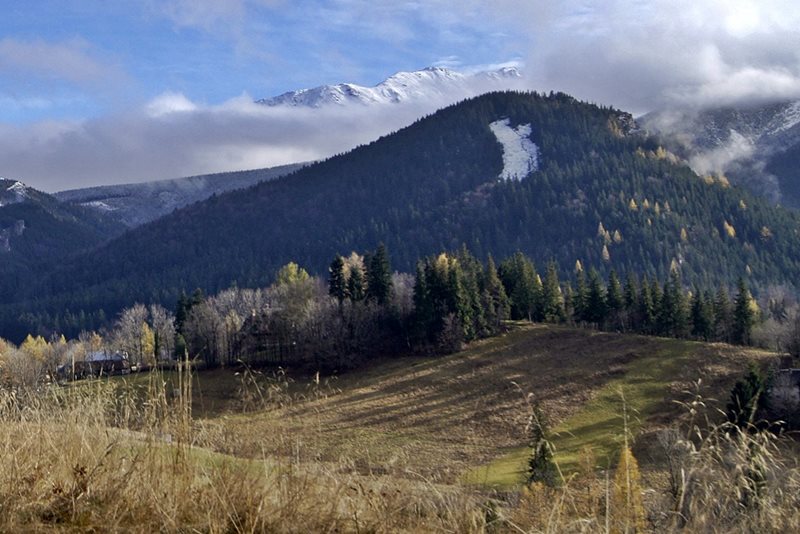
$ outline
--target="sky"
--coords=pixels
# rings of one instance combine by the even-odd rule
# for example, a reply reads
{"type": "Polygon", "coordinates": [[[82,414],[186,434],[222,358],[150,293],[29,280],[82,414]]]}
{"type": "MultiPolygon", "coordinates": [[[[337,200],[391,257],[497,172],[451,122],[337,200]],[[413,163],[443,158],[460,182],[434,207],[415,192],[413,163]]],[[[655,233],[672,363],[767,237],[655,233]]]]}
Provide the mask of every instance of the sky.
{"type": "Polygon", "coordinates": [[[386,134],[447,103],[435,101],[379,110],[276,110],[254,104],[255,100],[306,87],[345,82],[373,86],[397,71],[411,71],[434,65],[468,72],[512,64],[522,69],[525,89],[565,91],[585,100],[619,107],[637,114],[664,107],[693,107],[800,97],[800,8],[793,1],[695,0],[607,0],[602,2],[521,0],[116,0],[112,2],[96,0],[0,0],[0,175],[48,191],[103,184],[135,182],[325,158],[386,134]]]}

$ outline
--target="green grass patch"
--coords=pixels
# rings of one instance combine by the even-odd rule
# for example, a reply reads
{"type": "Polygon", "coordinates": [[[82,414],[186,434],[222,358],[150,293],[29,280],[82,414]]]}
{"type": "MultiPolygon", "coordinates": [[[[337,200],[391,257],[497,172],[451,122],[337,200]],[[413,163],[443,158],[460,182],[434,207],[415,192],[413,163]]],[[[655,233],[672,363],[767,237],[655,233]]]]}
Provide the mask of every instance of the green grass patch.
{"type": "MultiPolygon", "coordinates": [[[[605,383],[581,409],[551,430],[551,439],[555,448],[555,459],[564,475],[576,472],[589,449],[598,466],[605,467],[613,464],[618,453],[625,431],[624,414],[627,413],[629,435],[635,438],[649,418],[661,414],[665,410],[674,409],[667,398],[672,383],[680,373],[680,369],[691,361],[695,342],[665,340],[661,348],[624,364],[624,374],[605,383]]],[[[524,482],[529,452],[528,447],[521,447],[512,450],[488,464],[466,474],[467,482],[503,488],[517,486],[524,482]]]]}

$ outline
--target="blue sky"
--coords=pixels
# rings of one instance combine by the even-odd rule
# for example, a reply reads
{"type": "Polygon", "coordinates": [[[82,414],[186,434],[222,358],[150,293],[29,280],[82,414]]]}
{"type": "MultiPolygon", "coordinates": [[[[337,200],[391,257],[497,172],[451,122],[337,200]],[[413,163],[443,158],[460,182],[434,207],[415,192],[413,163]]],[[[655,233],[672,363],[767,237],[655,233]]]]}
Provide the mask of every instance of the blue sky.
{"type": "Polygon", "coordinates": [[[439,15],[415,2],[376,3],[347,0],[327,2],[308,0],[290,2],[234,0],[222,1],[140,1],[34,0],[30,2],[5,2],[0,19],[0,111],[4,121],[19,122],[58,118],[79,119],[142,103],[165,92],[179,92],[193,101],[214,105],[245,93],[259,99],[302,87],[349,81],[372,86],[398,70],[416,70],[437,63],[457,68],[516,60],[527,51],[521,36],[506,32],[501,22],[477,16],[489,12],[479,8],[458,16],[439,15]]]}
{"type": "Polygon", "coordinates": [[[268,111],[252,101],[294,89],[341,82],[375,85],[393,73],[440,65],[467,71],[514,61],[524,70],[524,89],[564,91],[582,99],[641,113],[657,108],[692,107],[800,97],[800,8],[791,0],[450,0],[0,0],[0,176],[17,179],[47,191],[99,184],[134,182],[272,165],[328,157],[395,130],[448,102],[434,101],[377,110],[268,111]]]}

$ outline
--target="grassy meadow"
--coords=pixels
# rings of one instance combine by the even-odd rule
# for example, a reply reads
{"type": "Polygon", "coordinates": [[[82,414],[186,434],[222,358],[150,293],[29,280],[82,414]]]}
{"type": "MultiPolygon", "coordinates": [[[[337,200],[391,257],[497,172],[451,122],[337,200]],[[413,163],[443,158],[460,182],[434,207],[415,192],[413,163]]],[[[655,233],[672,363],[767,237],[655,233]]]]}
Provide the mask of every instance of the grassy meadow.
{"type": "Polygon", "coordinates": [[[775,355],[745,348],[521,323],[502,336],[477,342],[461,353],[440,357],[377,358],[363,369],[336,376],[295,376],[285,372],[247,369],[149,373],[81,382],[34,391],[0,391],[0,531],[334,532],[525,532],[671,530],[790,530],[798,526],[793,510],[800,483],[788,440],[713,431],[720,418],[710,399],[726,400],[729,389],[751,361],[766,363],[775,355]],[[534,402],[549,420],[556,461],[563,477],[559,487],[524,486],[528,439],[526,427],[534,402]],[[626,435],[638,464],[641,482],[621,507],[613,474],[626,435]]]}

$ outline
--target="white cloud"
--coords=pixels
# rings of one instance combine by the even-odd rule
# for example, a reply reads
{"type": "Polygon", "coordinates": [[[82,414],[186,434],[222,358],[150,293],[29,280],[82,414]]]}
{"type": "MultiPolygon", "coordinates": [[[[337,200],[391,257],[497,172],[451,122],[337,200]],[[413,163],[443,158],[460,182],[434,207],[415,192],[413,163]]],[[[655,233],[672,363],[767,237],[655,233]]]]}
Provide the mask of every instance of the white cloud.
{"type": "Polygon", "coordinates": [[[263,106],[254,103],[252,97],[245,94],[218,105],[206,105],[193,102],[181,93],[166,92],[135,111],[83,121],[41,123],[19,126],[0,126],[0,167],[6,175],[23,181],[36,188],[51,191],[102,184],[136,182],[242,169],[259,168],[324,158],[341,153],[405,126],[422,116],[471,94],[488,90],[492,82],[476,79],[475,84],[461,87],[452,95],[381,106],[332,106],[320,109],[263,106]]]}
{"type": "Polygon", "coordinates": [[[496,14],[520,31],[526,27],[533,37],[526,64],[538,87],[566,91],[590,100],[617,105],[640,112],[661,106],[722,104],[746,100],[800,97],[800,13],[792,0],[656,0],[649,2],[614,0],[587,6],[584,2],[570,1],[555,4],[543,1],[497,0],[496,14]]]}
{"type": "Polygon", "coordinates": [[[158,117],[173,113],[182,113],[195,111],[198,106],[181,93],[167,92],[160,95],[148,103],[145,108],[147,113],[150,117],[158,117]]]}

